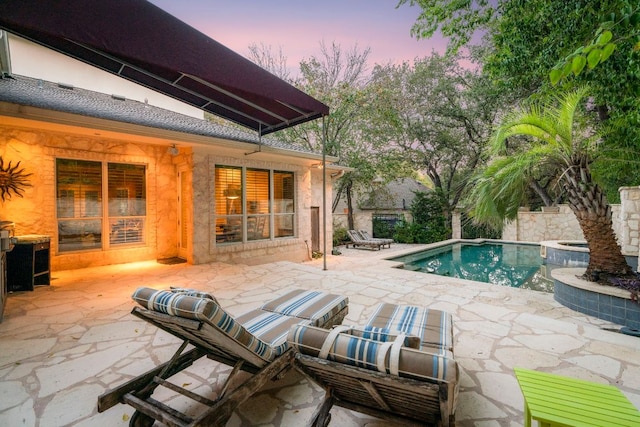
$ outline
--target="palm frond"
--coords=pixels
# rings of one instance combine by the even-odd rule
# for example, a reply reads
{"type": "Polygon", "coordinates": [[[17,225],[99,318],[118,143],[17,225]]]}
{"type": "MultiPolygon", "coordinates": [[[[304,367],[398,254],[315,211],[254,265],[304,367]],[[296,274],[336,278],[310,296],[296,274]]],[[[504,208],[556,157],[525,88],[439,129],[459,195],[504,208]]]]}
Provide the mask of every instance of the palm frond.
{"type": "Polygon", "coordinates": [[[569,92],[560,97],[557,97],[556,102],[557,106],[552,109],[556,111],[552,114],[557,118],[557,125],[558,133],[566,140],[568,144],[572,144],[573,140],[575,117],[577,111],[582,101],[588,92],[588,87],[584,86],[572,92],[569,92]]]}

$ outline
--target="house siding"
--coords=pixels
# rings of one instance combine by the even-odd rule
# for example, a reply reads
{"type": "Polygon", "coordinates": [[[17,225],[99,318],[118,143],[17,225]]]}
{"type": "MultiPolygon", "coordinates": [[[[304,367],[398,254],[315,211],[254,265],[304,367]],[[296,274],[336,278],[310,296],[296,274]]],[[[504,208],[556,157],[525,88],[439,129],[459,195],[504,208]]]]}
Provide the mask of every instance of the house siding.
{"type": "Polygon", "coordinates": [[[158,197],[159,194],[176,194],[175,181],[171,156],[167,154],[165,147],[137,144],[121,141],[38,130],[0,126],[0,154],[5,162],[20,163],[20,167],[25,169],[25,173],[31,173],[29,180],[32,186],[25,189],[23,198],[15,195],[2,203],[1,219],[15,222],[15,235],[38,234],[51,236],[51,265],[53,270],[78,268],[175,256],[175,233],[165,233],[170,229],[175,229],[176,220],[175,197],[158,197]],[[57,235],[55,164],[56,158],[68,158],[94,161],[143,164],[147,167],[147,207],[145,245],[118,249],[84,251],[58,254],[57,235]]]}

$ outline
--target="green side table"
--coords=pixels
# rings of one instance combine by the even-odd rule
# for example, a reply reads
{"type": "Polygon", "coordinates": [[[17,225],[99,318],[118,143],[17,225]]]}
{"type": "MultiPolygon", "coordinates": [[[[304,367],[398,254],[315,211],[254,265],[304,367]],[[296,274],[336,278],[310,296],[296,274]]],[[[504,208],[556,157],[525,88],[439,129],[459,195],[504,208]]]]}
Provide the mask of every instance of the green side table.
{"type": "Polygon", "coordinates": [[[524,427],[531,427],[532,419],[538,421],[541,427],[612,427],[619,426],[636,427],[640,426],[640,412],[617,387],[520,368],[514,368],[515,374],[523,394],[525,402],[524,413],[524,427]]]}

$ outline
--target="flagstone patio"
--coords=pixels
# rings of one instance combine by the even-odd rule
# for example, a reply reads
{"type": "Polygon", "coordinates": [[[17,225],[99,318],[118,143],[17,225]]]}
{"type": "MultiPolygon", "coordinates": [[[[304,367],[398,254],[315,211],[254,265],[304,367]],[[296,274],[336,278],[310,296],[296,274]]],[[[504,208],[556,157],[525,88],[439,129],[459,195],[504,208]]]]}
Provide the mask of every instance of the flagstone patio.
{"type": "MultiPolygon", "coordinates": [[[[376,251],[345,249],[341,256],[329,256],[326,271],[321,260],[301,264],[282,262],[253,266],[217,263],[202,265],[165,265],[149,262],[56,272],[50,286],[37,287],[35,291],[9,295],[4,322],[0,324],[0,425],[49,427],[72,426],[126,426],[133,410],[121,404],[99,415],[96,409],[97,396],[168,359],[177,347],[178,340],[129,314],[134,304],[130,296],[139,285],[162,289],[173,285],[212,291],[228,311],[237,315],[293,288],[318,289],[349,296],[350,302],[346,324],[362,323],[380,301],[428,306],[452,312],[455,322],[455,354],[462,370],[456,426],[523,426],[523,399],[512,370],[516,365],[617,386],[640,409],[640,338],[615,333],[616,325],[569,310],[554,301],[552,294],[489,285],[392,268],[395,263],[382,258],[419,248],[407,245],[393,245],[391,249],[376,251]]],[[[251,398],[232,416],[229,426],[303,426],[323,396],[323,390],[293,371],[251,398]]],[[[230,368],[202,360],[179,375],[178,382],[197,391],[215,391],[216,384],[230,372],[230,368]]],[[[393,424],[334,407],[331,425],[381,427],[393,424]]]]}

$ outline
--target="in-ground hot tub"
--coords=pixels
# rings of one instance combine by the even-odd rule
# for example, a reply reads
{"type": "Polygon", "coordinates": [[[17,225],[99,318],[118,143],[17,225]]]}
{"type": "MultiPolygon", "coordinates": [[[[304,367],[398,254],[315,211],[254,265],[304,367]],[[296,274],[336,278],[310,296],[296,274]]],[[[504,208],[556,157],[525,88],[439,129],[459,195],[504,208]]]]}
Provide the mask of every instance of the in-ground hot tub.
{"type": "MultiPolygon", "coordinates": [[[[616,287],[600,285],[580,278],[589,262],[589,250],[585,241],[545,241],[540,243],[541,256],[544,264],[560,266],[555,268],[551,274],[554,281],[554,299],[570,309],[624,326],[623,330],[632,331],[640,331],[640,305],[632,300],[630,292],[616,287]]],[[[625,256],[627,263],[637,271],[638,257],[625,256]]]]}
{"type": "Polygon", "coordinates": [[[589,249],[585,241],[544,241],[539,243],[541,255],[544,264],[550,264],[565,267],[587,267],[589,260],[589,249]]]}
{"type": "MultiPolygon", "coordinates": [[[[540,242],[540,254],[543,260],[543,264],[547,264],[556,266],[572,268],[587,267],[589,262],[589,250],[586,241],[557,240],[559,241],[544,241],[540,242]]],[[[638,268],[638,256],[633,256],[625,255],[626,262],[636,272],[638,268]]]]}

